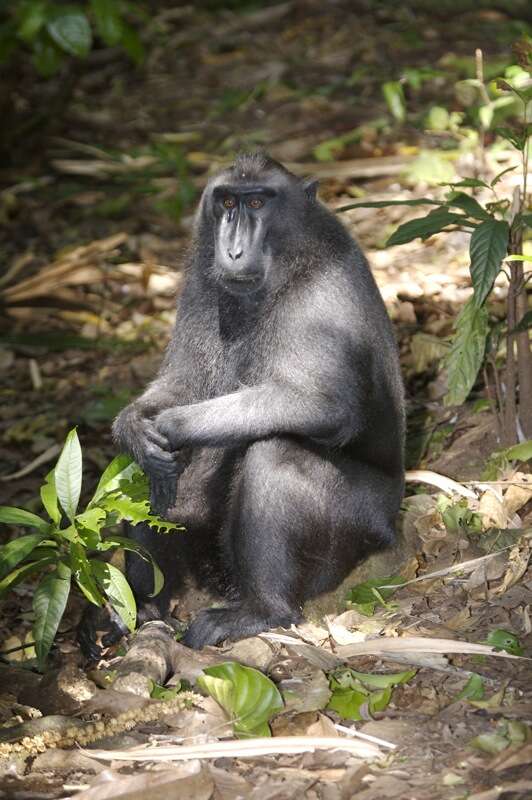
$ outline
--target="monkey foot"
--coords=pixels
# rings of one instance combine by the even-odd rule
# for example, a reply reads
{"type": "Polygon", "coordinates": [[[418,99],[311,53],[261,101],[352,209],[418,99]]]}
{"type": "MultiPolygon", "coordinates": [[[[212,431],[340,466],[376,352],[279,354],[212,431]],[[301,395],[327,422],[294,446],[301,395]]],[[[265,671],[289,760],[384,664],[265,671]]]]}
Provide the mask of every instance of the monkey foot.
{"type": "Polygon", "coordinates": [[[215,645],[226,639],[236,640],[255,635],[275,627],[289,627],[293,624],[299,623],[302,619],[301,614],[296,611],[283,614],[260,615],[240,606],[208,609],[200,612],[191,624],[181,642],[192,649],[200,649],[207,645],[215,645]]]}

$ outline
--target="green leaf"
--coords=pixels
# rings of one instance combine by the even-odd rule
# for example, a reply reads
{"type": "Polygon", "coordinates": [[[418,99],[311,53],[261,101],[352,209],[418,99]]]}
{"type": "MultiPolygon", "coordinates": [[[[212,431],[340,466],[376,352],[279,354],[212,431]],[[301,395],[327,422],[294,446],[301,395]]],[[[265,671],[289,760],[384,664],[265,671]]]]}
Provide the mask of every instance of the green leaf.
{"type": "Polygon", "coordinates": [[[73,543],[70,548],[69,558],[73,576],[80,589],[88,600],[95,605],[102,606],[105,604],[105,600],[98,588],[92,572],[91,564],[87,558],[84,548],[81,545],[73,543]]]}
{"type": "Polygon", "coordinates": [[[58,525],[61,519],[61,513],[58,504],[57,493],[55,485],[55,470],[51,470],[47,475],[45,479],[45,483],[40,487],[40,494],[43,505],[49,516],[55,525],[58,525]]]}
{"type": "Polygon", "coordinates": [[[68,518],[73,521],[75,516],[81,491],[82,475],[82,453],[76,430],[75,428],[69,432],[55,469],[55,484],[59,501],[68,518]]]}
{"type": "Polygon", "coordinates": [[[392,688],[390,687],[371,693],[368,706],[370,715],[374,715],[375,712],[384,711],[389,704],[392,696],[392,688]]]}
{"type": "Polygon", "coordinates": [[[181,685],[179,682],[176,686],[170,687],[162,686],[156,683],[152,679],[151,683],[150,696],[152,699],[163,700],[170,700],[175,698],[181,689],[181,685]]]}
{"type": "Polygon", "coordinates": [[[134,631],[136,623],[136,605],[132,590],[123,573],[111,564],[91,559],[90,564],[94,577],[113,607],[129,630],[134,631]]]}
{"type": "Polygon", "coordinates": [[[496,175],[490,183],[490,187],[492,188],[497,185],[505,174],[509,172],[513,171],[518,167],[516,166],[512,166],[504,169],[496,175]]]}
{"type": "Polygon", "coordinates": [[[383,689],[391,688],[397,685],[404,684],[413,678],[418,673],[416,669],[407,670],[399,673],[381,674],[367,673],[363,673],[350,669],[349,671],[351,678],[355,679],[361,682],[365,687],[383,689]]]}
{"type": "Polygon", "coordinates": [[[458,188],[490,188],[489,184],[482,180],[474,178],[466,178],[457,182],[453,182],[444,184],[441,185],[453,187],[453,189],[458,188]]]}
{"type": "Polygon", "coordinates": [[[93,496],[87,507],[89,508],[97,504],[99,499],[106,494],[114,491],[120,488],[120,481],[128,481],[138,474],[143,474],[141,469],[131,457],[125,454],[121,454],[114,458],[106,468],[101,476],[93,496]]]}
{"type": "Polygon", "coordinates": [[[93,507],[75,516],[75,520],[76,526],[81,526],[89,531],[99,534],[100,531],[106,522],[107,514],[105,510],[99,507],[93,507]]]}
{"type": "Polygon", "coordinates": [[[50,525],[40,517],[23,509],[7,506],[0,506],[0,523],[12,525],[18,525],[28,527],[34,527],[46,534],[50,530],[50,525]]]}
{"type": "Polygon", "coordinates": [[[243,666],[235,662],[225,662],[225,663],[204,669],[197,682],[224,710],[233,721],[234,734],[239,738],[271,735],[268,724],[269,719],[283,709],[283,700],[277,688],[270,679],[257,670],[243,666]]]}
{"type": "Polygon", "coordinates": [[[504,736],[498,733],[484,733],[476,737],[470,741],[469,745],[492,755],[496,755],[508,747],[510,744],[509,740],[504,736]]]}
{"type": "Polygon", "coordinates": [[[473,296],[466,304],[462,310],[456,322],[456,329],[449,353],[445,359],[445,364],[448,375],[448,392],[444,399],[444,405],[459,405],[465,402],[475,382],[479,370],[483,362],[488,331],[488,315],[486,309],[475,305],[473,296]]]}
{"type": "Polygon", "coordinates": [[[131,552],[135,553],[151,564],[153,571],[153,581],[154,585],[153,592],[147,596],[152,597],[158,595],[164,584],[164,576],[158,565],[152,556],[150,552],[141,545],[127,537],[113,535],[102,542],[103,547],[99,548],[103,551],[112,547],[120,547],[131,552]]]}
{"type": "Polygon", "coordinates": [[[493,219],[490,215],[474,198],[463,192],[459,192],[451,191],[446,198],[446,204],[452,207],[458,208],[465,212],[469,216],[482,221],[493,219]]]}
{"type": "Polygon", "coordinates": [[[115,513],[118,517],[118,521],[127,520],[134,524],[145,522],[149,525],[160,530],[169,531],[174,530],[178,527],[176,523],[164,520],[156,515],[151,514],[150,508],[148,500],[136,501],[122,494],[116,493],[112,493],[100,499],[99,503],[102,508],[109,512],[115,513]]]}
{"type": "Polygon", "coordinates": [[[145,56],[144,48],[139,35],[135,29],[123,22],[122,27],[122,34],[120,44],[129,57],[136,65],[140,65],[143,61],[145,56]]]}
{"type": "Polygon", "coordinates": [[[45,31],[42,31],[33,43],[32,61],[35,68],[40,75],[44,78],[48,78],[56,74],[60,68],[64,60],[64,54],[53,42],[45,31]]]}
{"type": "Polygon", "coordinates": [[[475,701],[482,700],[484,696],[484,687],[483,678],[477,674],[472,674],[463,689],[455,696],[454,701],[465,700],[473,700],[475,701]]]}
{"type": "Polygon", "coordinates": [[[87,56],[91,48],[92,42],[92,35],[90,25],[86,16],[80,9],[73,7],[71,8],[58,11],[49,21],[46,26],[47,31],[57,46],[70,55],[83,58],[87,56]]]}
{"type": "Polygon", "coordinates": [[[384,208],[394,206],[410,206],[433,205],[440,206],[442,205],[441,201],[437,201],[429,198],[417,198],[410,200],[399,200],[377,201],[363,201],[350,204],[335,209],[335,213],[341,213],[352,209],[361,208],[384,208]]]}
{"type": "Polygon", "coordinates": [[[37,533],[19,537],[0,547],[0,578],[4,578],[15,566],[26,558],[41,542],[45,537],[45,533],[37,533]]]}
{"type": "Polygon", "coordinates": [[[22,565],[11,572],[0,581],[0,597],[2,596],[27,577],[36,572],[40,571],[51,564],[56,563],[57,559],[54,555],[54,557],[45,557],[31,563],[22,565]]]}
{"type": "Polygon", "coordinates": [[[331,698],[327,706],[328,709],[336,711],[343,719],[362,720],[363,718],[360,709],[365,704],[369,704],[369,693],[352,689],[336,689],[333,693],[331,698]]]}
{"type": "Polygon", "coordinates": [[[33,608],[35,615],[35,619],[32,630],[35,643],[38,662],[41,669],[45,666],[46,659],[54,640],[67,603],[71,585],[71,571],[64,563],[59,563],[54,571],[46,575],[41,581],[35,592],[33,600],[33,608]]]}
{"type": "Polygon", "coordinates": [[[31,43],[35,38],[44,24],[46,19],[46,4],[43,2],[32,2],[23,7],[16,35],[26,43],[31,43]]]}
{"type": "Polygon", "coordinates": [[[532,262],[532,255],[518,254],[512,254],[506,256],[504,260],[507,261],[512,262],[516,261],[521,262],[532,262]]]}
{"type": "Polygon", "coordinates": [[[510,461],[519,461],[526,462],[532,459],[532,440],[528,440],[512,447],[505,451],[505,457],[510,461]]]}
{"type": "Polygon", "coordinates": [[[371,616],[375,611],[377,605],[386,607],[386,600],[391,597],[394,593],[404,582],[403,578],[397,576],[371,580],[357,585],[350,590],[347,595],[346,600],[349,604],[355,606],[359,612],[367,616],[371,616]]]}
{"type": "Polygon", "coordinates": [[[486,640],[486,643],[500,650],[503,650],[509,654],[518,656],[523,655],[523,649],[519,642],[518,638],[512,633],[504,629],[496,629],[490,632],[486,640]]]}
{"type": "Polygon", "coordinates": [[[396,121],[400,123],[403,123],[406,117],[406,106],[402,84],[398,81],[391,81],[383,84],[382,88],[382,92],[387,105],[390,112],[396,121]]]}
{"type": "Polygon", "coordinates": [[[90,5],[93,13],[97,31],[102,40],[109,46],[113,47],[119,43],[121,39],[123,31],[122,22],[120,15],[118,6],[114,0],[90,0],[90,5]]]}
{"type": "Polygon", "coordinates": [[[502,262],[507,252],[509,233],[509,224],[505,221],[500,221],[492,218],[483,222],[473,231],[470,243],[471,275],[474,288],[474,301],[477,308],[483,304],[493,285],[495,279],[502,267],[502,262]]]}
{"type": "Polygon", "coordinates": [[[437,208],[424,217],[412,220],[401,225],[387,241],[387,246],[399,245],[409,242],[418,237],[424,240],[433,235],[441,231],[446,227],[452,224],[463,224],[467,222],[466,218],[462,215],[451,212],[446,208],[437,208]]]}

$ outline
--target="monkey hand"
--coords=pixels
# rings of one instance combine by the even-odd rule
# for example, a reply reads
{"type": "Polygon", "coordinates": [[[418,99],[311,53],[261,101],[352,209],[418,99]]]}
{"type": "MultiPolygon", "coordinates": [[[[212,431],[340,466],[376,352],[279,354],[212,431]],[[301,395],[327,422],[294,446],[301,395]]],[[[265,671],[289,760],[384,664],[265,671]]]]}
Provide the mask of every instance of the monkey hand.
{"type": "Polygon", "coordinates": [[[169,445],[173,449],[177,449],[186,446],[185,416],[183,408],[179,407],[166,409],[158,413],[154,419],[154,429],[169,445]]]}
{"type": "Polygon", "coordinates": [[[171,478],[177,476],[183,469],[177,453],[173,451],[168,438],[158,431],[153,420],[142,415],[139,409],[133,403],[122,411],[116,419],[113,426],[114,437],[121,449],[132,455],[135,460],[150,477],[165,478],[171,478]]]}

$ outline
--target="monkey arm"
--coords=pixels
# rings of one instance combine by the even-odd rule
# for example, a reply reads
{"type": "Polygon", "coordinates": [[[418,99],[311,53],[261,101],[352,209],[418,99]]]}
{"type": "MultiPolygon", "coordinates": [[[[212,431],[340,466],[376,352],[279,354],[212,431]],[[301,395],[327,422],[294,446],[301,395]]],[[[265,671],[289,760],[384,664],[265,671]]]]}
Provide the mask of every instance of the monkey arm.
{"type": "Polygon", "coordinates": [[[272,382],[190,405],[174,407],[160,412],[154,419],[155,429],[168,440],[174,448],[203,446],[210,447],[229,446],[274,435],[287,434],[305,436],[332,445],[340,444],[350,439],[352,435],[353,419],[350,410],[342,407],[340,402],[317,389],[304,391],[300,388],[284,383],[272,382]]]}

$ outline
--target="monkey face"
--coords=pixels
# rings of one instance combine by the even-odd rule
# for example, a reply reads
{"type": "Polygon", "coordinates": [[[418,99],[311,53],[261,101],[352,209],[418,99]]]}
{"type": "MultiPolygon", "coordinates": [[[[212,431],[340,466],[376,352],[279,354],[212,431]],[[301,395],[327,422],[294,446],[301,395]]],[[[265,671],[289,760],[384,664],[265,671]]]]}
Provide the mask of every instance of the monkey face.
{"type": "Polygon", "coordinates": [[[316,184],[301,180],[267,158],[255,155],[241,157],[234,166],[212,179],[206,189],[201,204],[200,217],[211,231],[214,253],[213,264],[215,281],[226,291],[234,295],[251,295],[263,289],[275,289],[283,280],[282,262],[295,255],[294,246],[298,241],[306,206],[315,200],[316,184]]]}

